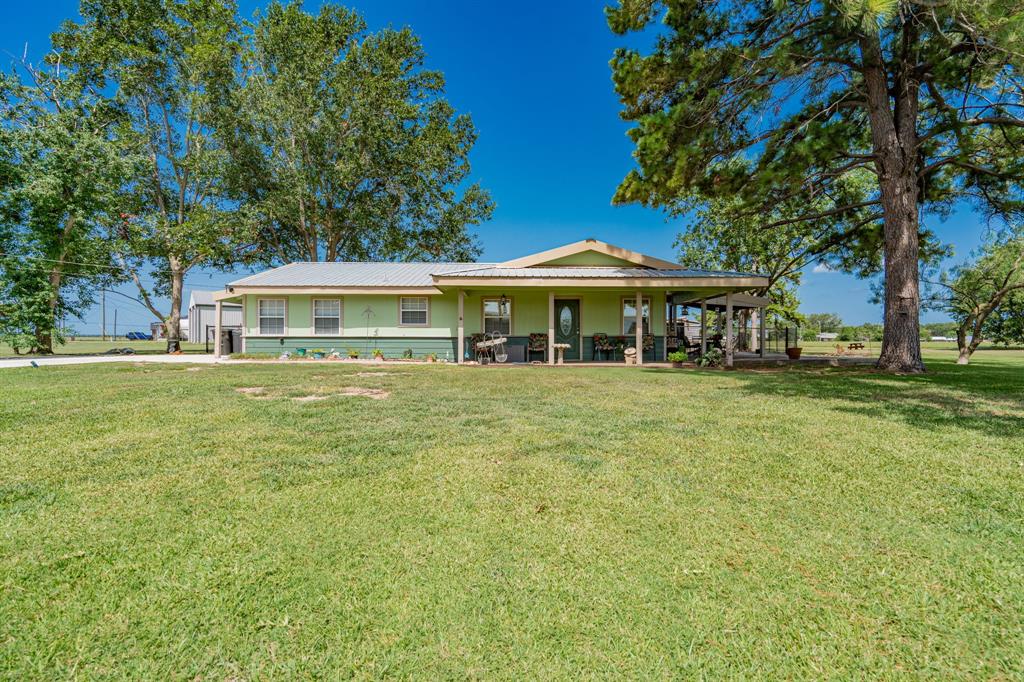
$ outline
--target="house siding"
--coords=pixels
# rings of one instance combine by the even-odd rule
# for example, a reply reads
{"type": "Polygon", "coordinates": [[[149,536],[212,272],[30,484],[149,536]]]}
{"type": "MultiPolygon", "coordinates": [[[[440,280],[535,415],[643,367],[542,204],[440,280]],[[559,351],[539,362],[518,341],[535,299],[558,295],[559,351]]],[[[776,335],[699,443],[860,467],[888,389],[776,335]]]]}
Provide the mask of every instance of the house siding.
{"type": "MultiPolygon", "coordinates": [[[[458,297],[455,291],[429,297],[428,326],[399,326],[399,296],[391,294],[325,295],[245,295],[244,300],[245,353],[277,353],[303,348],[335,349],[343,353],[351,346],[364,353],[375,348],[384,349],[386,357],[400,357],[407,348],[418,358],[432,352],[455,361],[458,329],[458,297]],[[337,298],[342,300],[342,334],[337,336],[317,336],[312,333],[312,302],[314,298],[337,298]],[[283,335],[262,337],[258,335],[257,303],[259,299],[281,298],[286,300],[286,329],[283,335]],[[372,313],[367,321],[365,311],[369,308],[372,313]]],[[[464,303],[464,326],[466,339],[482,331],[483,299],[505,296],[512,301],[512,327],[509,344],[525,346],[530,333],[548,333],[548,291],[541,289],[495,289],[467,292],[464,303]]],[[[593,335],[601,332],[611,337],[622,336],[621,299],[633,297],[631,291],[556,291],[556,298],[579,298],[584,361],[594,360],[593,335]]],[[[651,322],[653,331],[663,331],[665,322],[665,297],[664,292],[652,291],[645,294],[652,300],[651,322]]],[[[663,358],[664,335],[656,335],[656,350],[645,352],[645,360],[654,361],[663,358]]]]}

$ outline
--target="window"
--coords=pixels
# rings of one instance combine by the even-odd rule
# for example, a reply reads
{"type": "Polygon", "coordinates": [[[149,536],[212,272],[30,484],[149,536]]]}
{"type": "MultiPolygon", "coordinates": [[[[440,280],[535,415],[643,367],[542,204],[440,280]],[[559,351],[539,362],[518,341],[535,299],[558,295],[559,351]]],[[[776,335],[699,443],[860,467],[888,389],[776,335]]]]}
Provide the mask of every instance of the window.
{"type": "Polygon", "coordinates": [[[483,332],[488,333],[495,332],[506,335],[511,335],[512,331],[511,326],[511,300],[503,297],[502,299],[483,299],[483,332]]]}
{"type": "Polygon", "coordinates": [[[400,315],[399,324],[403,326],[426,326],[428,323],[428,297],[402,297],[400,300],[400,315]]]}
{"type": "Polygon", "coordinates": [[[319,335],[340,335],[342,303],[337,299],[313,299],[314,334],[319,335]]]}
{"type": "MultiPolygon", "coordinates": [[[[635,335],[636,331],[636,311],[635,298],[625,298],[622,304],[622,326],[623,334],[628,335],[635,335]]],[[[642,306],[642,334],[650,334],[650,299],[643,299],[642,306]]]]}
{"type": "Polygon", "coordinates": [[[284,299],[260,299],[258,302],[258,327],[260,335],[283,335],[285,332],[285,310],[286,304],[284,299]]]}

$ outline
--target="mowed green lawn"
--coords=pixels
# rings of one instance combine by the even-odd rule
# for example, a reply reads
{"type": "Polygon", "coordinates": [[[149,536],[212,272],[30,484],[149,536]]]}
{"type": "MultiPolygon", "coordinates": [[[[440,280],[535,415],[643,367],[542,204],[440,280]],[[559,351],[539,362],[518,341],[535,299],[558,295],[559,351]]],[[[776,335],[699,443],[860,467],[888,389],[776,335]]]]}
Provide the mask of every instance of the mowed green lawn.
{"type": "Polygon", "coordinates": [[[901,377],[837,368],[735,372],[618,368],[466,368],[389,363],[381,367],[306,363],[194,367],[125,364],[0,370],[0,675],[6,678],[282,679],[359,677],[551,679],[589,677],[893,678],[902,677],[1020,679],[1024,670],[1024,353],[992,351],[965,369],[934,353],[927,376],[901,377]]]}
{"type": "MultiPolygon", "coordinates": [[[[160,354],[166,352],[166,340],[145,341],[129,340],[123,338],[103,340],[98,337],[79,337],[64,344],[55,345],[54,351],[56,355],[88,355],[101,354],[111,349],[118,348],[131,348],[140,354],[160,354]]],[[[205,344],[194,344],[185,342],[181,344],[182,351],[186,353],[201,353],[205,351],[205,344]]],[[[9,357],[17,357],[12,348],[0,341],[0,358],[9,357]]]]}

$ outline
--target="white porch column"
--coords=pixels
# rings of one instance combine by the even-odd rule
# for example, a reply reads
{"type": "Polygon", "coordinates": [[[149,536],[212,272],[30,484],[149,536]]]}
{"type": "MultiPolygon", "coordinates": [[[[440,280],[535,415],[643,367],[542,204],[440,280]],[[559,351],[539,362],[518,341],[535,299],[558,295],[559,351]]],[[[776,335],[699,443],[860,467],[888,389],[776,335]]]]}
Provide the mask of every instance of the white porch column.
{"type": "Polygon", "coordinates": [[[642,315],[642,292],[637,289],[635,302],[636,320],[635,338],[636,356],[636,361],[638,366],[643,364],[643,338],[642,315]]]}
{"type": "Polygon", "coordinates": [[[764,359],[765,355],[766,333],[765,324],[765,307],[758,308],[758,322],[760,326],[759,333],[759,356],[764,359]]]}
{"type": "Polygon", "coordinates": [[[706,332],[707,314],[707,309],[706,298],[701,301],[700,326],[700,347],[702,356],[707,352],[707,344],[706,346],[707,338],[706,332]]]}
{"type": "Polygon", "coordinates": [[[555,341],[555,295],[553,291],[549,291],[548,296],[548,365],[555,365],[555,351],[554,347],[555,341]]]}
{"type": "Polygon", "coordinates": [[[220,300],[215,300],[215,333],[214,354],[215,358],[221,357],[222,347],[221,333],[222,317],[222,304],[220,300]]]}
{"type": "Polygon", "coordinates": [[[733,346],[734,332],[733,315],[732,292],[726,293],[726,341],[725,364],[728,368],[733,366],[733,346]]]}
{"type": "Polygon", "coordinates": [[[461,288],[458,292],[458,317],[457,340],[457,364],[463,364],[465,360],[465,353],[464,344],[465,340],[464,319],[464,303],[465,293],[461,288]]]}
{"type": "MultiPolygon", "coordinates": [[[[675,329],[674,319],[675,313],[675,308],[674,299],[666,294],[665,304],[667,305],[661,307],[668,310],[668,314],[663,335],[662,361],[666,363],[668,351],[667,348],[668,332],[671,324],[671,329],[675,329]]],[[[652,306],[652,316],[653,314],[653,304],[652,306]]]]}

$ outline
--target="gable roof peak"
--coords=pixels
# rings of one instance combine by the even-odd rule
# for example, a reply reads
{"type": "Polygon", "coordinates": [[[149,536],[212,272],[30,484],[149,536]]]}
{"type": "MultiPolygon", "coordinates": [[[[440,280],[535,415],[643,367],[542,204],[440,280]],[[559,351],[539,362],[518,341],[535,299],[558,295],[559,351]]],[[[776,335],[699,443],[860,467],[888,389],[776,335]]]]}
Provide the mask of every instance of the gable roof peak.
{"type": "Polygon", "coordinates": [[[538,266],[586,252],[592,252],[618,259],[637,266],[658,269],[677,269],[682,268],[679,264],[622,248],[594,238],[588,238],[559,247],[500,263],[497,267],[531,267],[538,266]]]}

